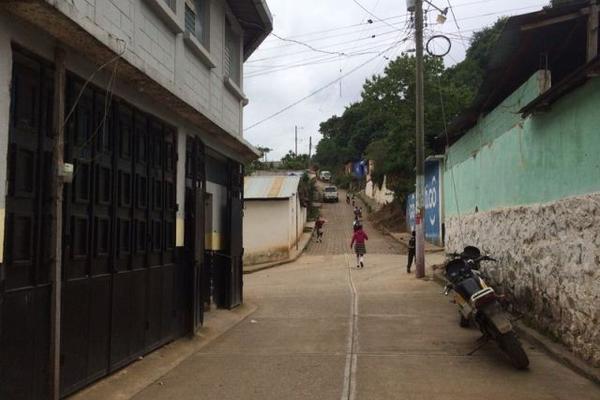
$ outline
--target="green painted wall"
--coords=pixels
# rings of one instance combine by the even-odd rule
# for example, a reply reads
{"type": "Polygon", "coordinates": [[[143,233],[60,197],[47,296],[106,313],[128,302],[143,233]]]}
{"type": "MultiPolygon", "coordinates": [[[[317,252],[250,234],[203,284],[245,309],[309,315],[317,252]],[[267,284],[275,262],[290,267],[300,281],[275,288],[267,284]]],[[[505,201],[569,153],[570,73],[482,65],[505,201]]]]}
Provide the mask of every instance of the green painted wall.
{"type": "Polygon", "coordinates": [[[446,167],[444,176],[445,216],[452,217],[458,213],[467,214],[474,213],[476,207],[480,212],[503,207],[548,202],[566,197],[600,191],[600,78],[595,78],[556,102],[549,111],[523,120],[516,111],[538,96],[543,86],[543,76],[540,72],[535,75],[494,110],[486,116],[464,136],[448,149],[446,167]]]}

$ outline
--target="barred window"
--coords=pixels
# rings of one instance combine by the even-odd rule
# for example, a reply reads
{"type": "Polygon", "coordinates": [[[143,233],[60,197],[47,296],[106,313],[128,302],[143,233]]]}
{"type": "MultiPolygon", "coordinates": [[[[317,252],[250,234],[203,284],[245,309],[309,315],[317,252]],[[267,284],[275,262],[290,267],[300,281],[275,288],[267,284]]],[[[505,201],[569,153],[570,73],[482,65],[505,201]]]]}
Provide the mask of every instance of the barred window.
{"type": "Polygon", "coordinates": [[[208,48],[209,41],[209,37],[208,33],[209,29],[209,11],[207,5],[207,0],[185,0],[185,30],[195,36],[204,47],[208,48]]]}
{"type": "Polygon", "coordinates": [[[225,41],[224,68],[224,75],[228,77],[238,85],[240,84],[241,67],[240,50],[240,35],[235,32],[229,20],[227,18],[226,23],[225,41]]]}

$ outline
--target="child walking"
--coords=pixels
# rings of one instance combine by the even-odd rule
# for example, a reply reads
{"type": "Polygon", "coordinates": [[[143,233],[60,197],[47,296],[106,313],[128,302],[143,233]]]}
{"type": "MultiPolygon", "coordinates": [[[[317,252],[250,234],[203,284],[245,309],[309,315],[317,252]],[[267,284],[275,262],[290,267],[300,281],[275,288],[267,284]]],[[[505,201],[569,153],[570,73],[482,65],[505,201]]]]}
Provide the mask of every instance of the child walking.
{"type": "Polygon", "coordinates": [[[357,259],[357,268],[364,268],[364,255],[366,254],[366,250],[365,241],[368,240],[368,235],[364,231],[360,222],[359,220],[354,226],[354,231],[351,242],[350,247],[354,249],[357,259]]]}
{"type": "Polygon", "coordinates": [[[325,219],[320,215],[319,215],[315,223],[316,233],[317,237],[316,242],[320,243],[322,242],[323,234],[323,227],[327,220],[325,219]]]}

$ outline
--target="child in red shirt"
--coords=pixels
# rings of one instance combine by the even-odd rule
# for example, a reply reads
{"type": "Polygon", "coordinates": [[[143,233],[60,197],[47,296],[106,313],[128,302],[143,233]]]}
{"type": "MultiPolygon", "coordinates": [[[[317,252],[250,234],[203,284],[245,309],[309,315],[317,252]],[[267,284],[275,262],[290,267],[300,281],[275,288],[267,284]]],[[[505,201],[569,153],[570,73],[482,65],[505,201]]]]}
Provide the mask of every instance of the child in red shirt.
{"type": "Polygon", "coordinates": [[[354,231],[350,245],[351,249],[354,247],[357,259],[357,268],[364,268],[364,255],[366,254],[366,250],[365,241],[368,240],[368,235],[364,231],[360,222],[357,222],[354,227],[354,231]]]}
{"type": "Polygon", "coordinates": [[[315,223],[316,232],[317,238],[316,242],[320,243],[321,241],[322,243],[323,233],[323,227],[327,220],[325,219],[320,215],[319,215],[315,223]]]}

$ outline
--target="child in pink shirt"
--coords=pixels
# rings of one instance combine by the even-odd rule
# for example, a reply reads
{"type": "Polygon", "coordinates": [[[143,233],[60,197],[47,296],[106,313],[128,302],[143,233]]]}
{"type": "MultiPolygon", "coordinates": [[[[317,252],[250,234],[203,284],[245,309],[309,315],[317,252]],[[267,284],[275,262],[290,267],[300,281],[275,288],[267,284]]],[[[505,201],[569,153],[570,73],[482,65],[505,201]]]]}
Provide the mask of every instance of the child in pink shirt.
{"type": "Polygon", "coordinates": [[[357,259],[357,268],[364,268],[364,255],[366,254],[366,250],[365,241],[368,240],[368,236],[363,229],[359,221],[354,227],[354,231],[351,242],[350,247],[354,249],[357,259]]]}

